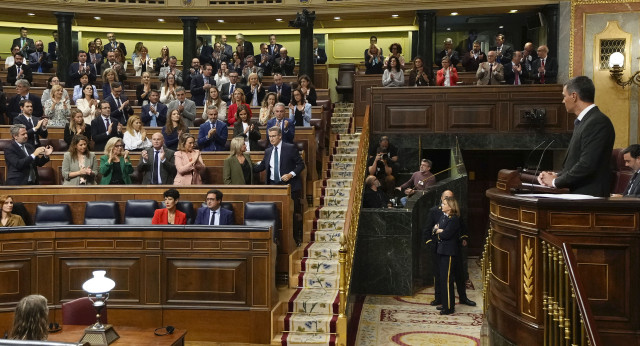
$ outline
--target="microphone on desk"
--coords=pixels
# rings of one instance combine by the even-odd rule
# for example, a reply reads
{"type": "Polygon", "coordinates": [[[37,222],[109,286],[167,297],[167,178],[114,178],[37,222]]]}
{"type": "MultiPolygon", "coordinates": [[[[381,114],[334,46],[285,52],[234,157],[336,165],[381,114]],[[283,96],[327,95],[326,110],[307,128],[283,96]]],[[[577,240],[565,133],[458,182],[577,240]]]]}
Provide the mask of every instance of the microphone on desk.
{"type": "Polygon", "coordinates": [[[528,166],[529,160],[534,152],[544,144],[546,143],[546,140],[544,140],[539,144],[532,150],[531,150],[526,159],[524,162],[524,166],[521,171],[521,172],[525,173],[528,172],[528,166]]]}
{"type": "Polygon", "coordinates": [[[537,177],[538,172],[543,159],[545,153],[548,148],[554,143],[555,139],[553,139],[544,149],[541,155],[538,163],[536,167],[536,171],[535,172],[534,177],[537,177]]]}

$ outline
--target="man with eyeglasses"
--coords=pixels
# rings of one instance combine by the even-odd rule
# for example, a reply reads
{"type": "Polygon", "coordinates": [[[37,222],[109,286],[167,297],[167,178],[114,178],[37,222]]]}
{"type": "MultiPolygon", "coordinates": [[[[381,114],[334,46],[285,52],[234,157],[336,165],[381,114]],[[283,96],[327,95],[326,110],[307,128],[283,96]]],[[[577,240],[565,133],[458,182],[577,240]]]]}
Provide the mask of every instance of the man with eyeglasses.
{"type": "Polygon", "coordinates": [[[233,212],[227,209],[221,207],[223,197],[223,193],[217,190],[213,189],[207,192],[206,199],[206,206],[199,208],[197,212],[197,216],[195,222],[196,225],[233,225],[234,221],[233,212]]]}

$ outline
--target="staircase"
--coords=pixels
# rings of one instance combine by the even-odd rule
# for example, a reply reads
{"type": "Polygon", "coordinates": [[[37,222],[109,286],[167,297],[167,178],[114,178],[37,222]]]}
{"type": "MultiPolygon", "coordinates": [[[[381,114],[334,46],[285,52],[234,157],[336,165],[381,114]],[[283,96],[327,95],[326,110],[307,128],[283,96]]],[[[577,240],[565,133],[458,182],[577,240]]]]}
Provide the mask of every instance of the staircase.
{"type": "Polygon", "coordinates": [[[360,134],[353,134],[353,104],[337,104],[331,119],[331,134],[329,155],[324,158],[322,180],[314,184],[314,203],[305,214],[303,246],[292,254],[289,286],[295,290],[288,302],[286,313],[279,321],[278,334],[271,344],[288,345],[338,345],[338,338],[342,337],[344,343],[346,336],[337,335],[337,324],[339,309],[339,280],[340,274],[338,260],[340,241],[344,227],[355,162],[359,143],[360,134]]]}

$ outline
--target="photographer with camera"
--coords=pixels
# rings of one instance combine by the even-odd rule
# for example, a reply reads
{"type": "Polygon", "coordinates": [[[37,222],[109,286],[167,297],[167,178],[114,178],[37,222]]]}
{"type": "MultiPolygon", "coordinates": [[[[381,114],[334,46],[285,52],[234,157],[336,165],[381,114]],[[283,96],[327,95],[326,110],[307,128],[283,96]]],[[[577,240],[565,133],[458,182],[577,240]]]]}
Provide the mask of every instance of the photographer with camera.
{"type": "Polygon", "coordinates": [[[379,142],[379,146],[371,148],[369,154],[369,158],[367,166],[368,173],[375,176],[380,181],[382,189],[387,195],[392,195],[395,187],[395,178],[392,174],[397,171],[398,149],[390,143],[387,136],[382,136],[379,142]]]}

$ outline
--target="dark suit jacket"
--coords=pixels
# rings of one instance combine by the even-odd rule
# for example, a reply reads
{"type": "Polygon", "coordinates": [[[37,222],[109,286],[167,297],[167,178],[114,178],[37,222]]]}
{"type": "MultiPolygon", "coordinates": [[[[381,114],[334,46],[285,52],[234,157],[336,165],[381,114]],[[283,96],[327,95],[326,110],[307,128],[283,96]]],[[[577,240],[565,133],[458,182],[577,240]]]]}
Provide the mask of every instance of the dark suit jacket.
{"type": "MultiPolygon", "coordinates": [[[[20,106],[21,96],[19,95],[14,95],[9,101],[7,109],[7,114],[11,123],[13,123],[13,119],[18,116],[21,112],[20,106]]],[[[40,97],[33,94],[29,93],[27,98],[32,101],[33,108],[33,112],[32,116],[38,117],[42,117],[44,113],[40,97]]]]}
{"type": "MultiPolygon", "coordinates": [[[[504,66],[504,79],[507,85],[513,85],[515,81],[515,73],[513,69],[513,63],[511,62],[505,65],[504,66]]],[[[524,64],[521,64],[522,71],[519,74],[519,81],[520,85],[523,84],[527,84],[526,82],[529,76],[525,68],[524,64]]]]}
{"type": "Polygon", "coordinates": [[[253,56],[254,54],[254,48],[252,42],[248,41],[244,41],[243,43],[244,53],[244,57],[246,57],[250,55],[253,56]]]}
{"type": "MultiPolygon", "coordinates": [[[[291,86],[287,83],[283,83],[281,93],[279,99],[278,97],[278,101],[284,103],[286,107],[290,103],[291,97],[291,86]]],[[[276,84],[272,84],[269,88],[268,90],[269,92],[273,92],[277,94],[277,88],[276,84]]]]}
{"type": "Polygon", "coordinates": [[[208,133],[211,128],[211,124],[208,120],[200,126],[197,140],[198,146],[201,151],[224,151],[227,140],[228,134],[228,127],[223,121],[217,120],[215,125],[216,129],[216,133],[210,138],[206,137],[208,133]]]}
{"type": "Polygon", "coordinates": [[[273,59],[275,58],[271,55],[268,55],[267,61],[264,63],[262,63],[262,56],[263,55],[259,54],[254,56],[255,61],[255,65],[263,69],[263,76],[267,76],[271,75],[271,70],[273,63],[273,59]]]}
{"type": "Polygon", "coordinates": [[[454,256],[458,254],[458,240],[461,230],[460,220],[458,216],[448,216],[443,214],[438,222],[439,228],[444,230],[443,232],[436,235],[438,239],[437,250],[438,255],[454,256]]]}
{"type": "MultiPolygon", "coordinates": [[[[206,91],[204,88],[205,83],[204,80],[204,76],[201,74],[197,74],[193,79],[192,77],[190,89],[192,96],[191,100],[195,102],[197,106],[204,106],[204,100],[206,95],[206,91]]],[[[214,87],[216,84],[215,80],[213,75],[209,77],[209,84],[214,87]]]]}
{"type": "MultiPolygon", "coordinates": [[[[152,225],[164,225],[168,224],[168,208],[163,208],[161,209],[156,209],[153,216],[152,221],[152,225]]],[[[186,214],[176,209],[175,212],[174,225],[186,225],[187,221],[186,214]]]]}
{"type": "Polygon", "coordinates": [[[284,76],[294,76],[295,60],[293,57],[289,56],[281,63],[283,58],[279,56],[274,59],[274,62],[272,68],[272,73],[280,73],[284,76]]]}
{"type": "MultiPolygon", "coordinates": [[[[251,87],[252,86],[248,85],[242,88],[245,94],[246,98],[246,103],[250,105],[253,100],[254,95],[251,92],[251,87]]],[[[258,106],[261,106],[263,101],[266,94],[264,87],[260,87],[257,92],[257,102],[258,106]]]]}
{"type": "Polygon", "coordinates": [[[637,172],[635,174],[634,172],[635,179],[632,178],[629,182],[623,193],[624,196],[633,197],[640,197],[640,177],[637,172]]]}
{"type": "MultiPolygon", "coordinates": [[[[231,84],[229,82],[222,85],[220,91],[220,95],[221,99],[227,103],[227,105],[231,105],[231,99],[232,95],[230,93],[230,88],[231,84]]],[[[246,96],[246,90],[244,85],[238,82],[239,83],[236,83],[234,88],[242,88],[246,96]]]]}
{"type": "MultiPolygon", "coordinates": [[[[510,44],[503,43],[502,48],[502,55],[497,57],[497,61],[498,61],[503,64],[503,65],[508,63],[512,60],[514,52],[513,48],[510,44]]],[[[497,52],[497,46],[493,46],[489,49],[497,52]]]]}
{"type": "Polygon", "coordinates": [[[42,58],[42,62],[39,62],[38,56],[38,52],[34,52],[29,55],[29,64],[33,72],[37,72],[40,66],[42,69],[42,73],[48,73],[52,69],[53,65],[53,60],[51,59],[51,55],[45,52],[41,52],[42,58]]]}
{"type": "Polygon", "coordinates": [[[56,61],[57,61],[57,45],[55,41],[53,41],[48,43],[48,49],[47,51],[51,57],[51,60],[56,61]]]}
{"type": "MultiPolygon", "coordinates": [[[[458,52],[454,49],[452,49],[452,52],[450,57],[450,63],[452,67],[453,65],[455,68],[460,60],[458,52]]],[[[447,52],[445,50],[441,50],[436,58],[434,62],[439,68],[442,68],[442,57],[447,56],[447,52]]]]}
{"type": "Polygon", "coordinates": [[[480,64],[480,63],[488,61],[487,60],[487,56],[485,52],[480,51],[480,53],[477,58],[470,54],[470,52],[466,52],[461,61],[462,65],[465,69],[465,71],[470,72],[475,72],[477,71],[480,64]],[[480,54],[482,54],[481,57],[480,59],[480,54]]]}
{"type": "MultiPolygon", "coordinates": [[[[279,157],[280,167],[279,171],[281,176],[289,173],[293,171],[297,176],[286,182],[280,181],[280,184],[287,184],[291,185],[291,192],[301,191],[302,185],[300,175],[305,166],[303,161],[295,145],[284,142],[282,142],[281,151],[279,157]]],[[[275,182],[271,180],[271,170],[270,163],[271,157],[274,147],[272,146],[265,150],[264,157],[260,163],[254,167],[254,172],[261,172],[266,170],[266,184],[269,185],[275,184],[275,182]]]]}
{"type": "MultiPolygon", "coordinates": [[[[134,114],[134,111],[130,104],[126,107],[121,110],[117,109],[119,108],[112,94],[111,94],[104,99],[110,104],[111,113],[110,116],[117,119],[121,123],[126,126],[127,121],[130,116],[134,114]]],[[[122,92],[119,97],[121,104],[127,101],[127,96],[122,92]]]]}
{"type": "Polygon", "coordinates": [[[279,52],[280,50],[283,46],[280,44],[276,43],[273,48],[271,44],[268,45],[268,49],[269,55],[273,56],[274,57],[279,56],[279,52]]]}
{"type": "MultiPolygon", "coordinates": [[[[292,145],[295,135],[295,123],[285,115],[283,121],[280,126],[282,131],[282,140],[286,143],[291,143],[292,145]],[[285,128],[284,124],[284,120],[288,120],[288,128],[285,128]]],[[[268,129],[274,126],[276,126],[277,120],[276,118],[273,118],[269,120],[268,119],[266,127],[267,129],[267,135],[268,133],[268,129]]],[[[268,146],[271,146],[270,141],[268,146]]]]}
{"type": "MultiPolygon", "coordinates": [[[[253,131],[249,131],[246,135],[244,132],[242,123],[238,118],[238,121],[234,123],[234,137],[241,137],[246,140],[248,135],[249,146],[246,150],[255,151],[259,151],[258,146],[258,141],[262,138],[256,121],[256,124],[253,131]]],[[[251,122],[249,120],[249,125],[251,122]]]]}
{"type": "MultiPolygon", "coordinates": [[[[166,125],[167,115],[167,106],[159,102],[156,105],[156,111],[158,114],[156,118],[157,126],[160,127],[166,125]]],[[[150,126],[150,124],[152,117],[150,113],[150,103],[149,103],[141,107],[142,112],[141,115],[141,120],[144,126],[150,126]]]]}
{"type": "MultiPolygon", "coordinates": [[[[545,63],[545,67],[544,84],[556,84],[557,82],[558,64],[556,59],[552,57],[547,56],[545,63]]],[[[536,84],[541,84],[540,77],[538,74],[538,69],[541,65],[541,60],[537,58],[532,64],[532,68],[530,72],[531,76],[535,83],[536,84]]]]}
{"type": "Polygon", "coordinates": [[[70,86],[75,86],[80,84],[80,78],[84,75],[88,75],[90,84],[95,84],[97,73],[96,69],[94,65],[86,61],[86,66],[89,67],[89,70],[79,74],[79,62],[74,62],[69,67],[69,80],[67,84],[70,86]]]}
{"type": "Polygon", "coordinates": [[[208,45],[206,46],[203,45],[199,56],[198,57],[201,65],[203,65],[206,63],[212,64],[212,59],[213,47],[208,45]]]}
{"type": "MultiPolygon", "coordinates": [[[[14,85],[17,79],[19,79],[17,73],[17,67],[15,64],[8,68],[7,73],[7,81],[10,85],[14,85]]],[[[30,66],[25,64],[22,64],[21,70],[21,74],[23,74],[23,78],[22,79],[28,80],[31,84],[33,79],[32,74],[32,70],[30,66]]]]}
{"type": "Polygon", "coordinates": [[[30,38],[26,38],[27,45],[25,49],[23,49],[23,47],[21,43],[21,37],[19,37],[15,39],[14,38],[11,48],[15,46],[21,47],[20,48],[23,53],[26,53],[26,57],[30,54],[36,51],[34,40],[30,38]]]}
{"type": "Polygon", "coordinates": [[[48,138],[48,130],[41,128],[37,130],[34,130],[34,126],[40,121],[39,117],[32,116],[31,118],[33,125],[28,120],[23,114],[21,114],[13,119],[13,124],[22,124],[26,126],[28,137],[28,142],[36,147],[40,146],[40,142],[39,138],[48,138]]]}
{"type": "Polygon", "coordinates": [[[327,57],[326,52],[324,49],[320,48],[318,48],[317,54],[318,56],[316,60],[313,62],[316,64],[325,64],[327,61],[327,57]]]}
{"type": "Polygon", "coordinates": [[[125,56],[127,55],[127,52],[125,44],[121,42],[115,41],[118,43],[118,47],[116,47],[110,42],[105,45],[103,49],[102,55],[106,57],[108,52],[117,48],[121,48],[125,56]]]}
{"type": "Polygon", "coordinates": [[[98,116],[92,120],[91,124],[91,137],[94,142],[94,146],[93,151],[100,153],[100,152],[104,151],[104,148],[108,140],[113,137],[118,137],[122,138],[123,134],[117,132],[117,128],[118,120],[112,116],[109,121],[113,124],[111,133],[106,132],[107,130],[102,116],[98,116]]]}
{"type": "Polygon", "coordinates": [[[11,141],[10,145],[6,147],[4,152],[5,158],[7,175],[5,185],[28,185],[29,170],[31,169],[35,170],[35,180],[32,184],[39,185],[38,181],[37,166],[42,166],[49,161],[48,157],[41,156],[36,156],[34,160],[30,155],[34,152],[35,148],[29,143],[24,143],[29,154],[28,156],[15,141],[11,141]]]}
{"type": "Polygon", "coordinates": [[[615,138],[614,128],[609,118],[595,106],[584,116],[580,124],[574,129],[563,164],[563,169],[558,175],[554,183],[557,188],[569,188],[572,193],[583,194],[604,197],[609,196],[611,183],[610,178],[611,171],[609,165],[612,150],[615,138]]]}
{"type": "MultiPolygon", "coordinates": [[[[197,214],[196,220],[195,220],[194,224],[199,225],[209,225],[210,212],[209,208],[205,206],[198,209],[197,214]]],[[[219,207],[218,211],[220,212],[219,225],[233,225],[234,223],[233,212],[227,209],[219,207]]]]}
{"type": "MultiPolygon", "coordinates": [[[[160,176],[163,184],[172,185],[176,174],[176,170],[174,158],[174,151],[165,147],[164,149],[165,155],[165,161],[160,164],[160,176]]],[[[137,168],[143,175],[142,184],[152,184],[152,178],[153,168],[155,164],[155,149],[152,147],[146,149],[149,160],[146,162],[140,158],[137,168]]]]}

